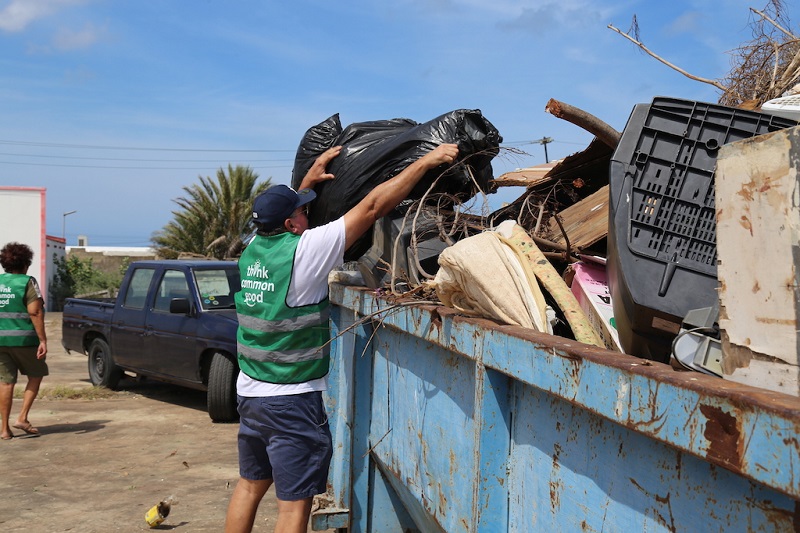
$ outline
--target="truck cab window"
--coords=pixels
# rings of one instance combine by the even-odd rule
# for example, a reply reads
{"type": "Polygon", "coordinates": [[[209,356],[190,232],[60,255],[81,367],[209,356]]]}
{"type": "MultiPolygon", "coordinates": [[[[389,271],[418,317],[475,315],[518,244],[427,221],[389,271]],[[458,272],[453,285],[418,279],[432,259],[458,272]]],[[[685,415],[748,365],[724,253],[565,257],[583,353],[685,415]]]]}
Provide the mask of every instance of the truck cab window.
{"type": "Polygon", "coordinates": [[[158,286],[154,308],[155,311],[169,312],[170,302],[173,298],[189,298],[189,287],[185,275],[182,271],[174,270],[166,270],[158,286]]]}
{"type": "Polygon", "coordinates": [[[233,295],[239,288],[240,284],[239,273],[237,269],[199,269],[194,271],[195,281],[201,296],[201,304],[204,310],[225,309],[233,309],[235,306],[233,295]]]}
{"type": "Polygon", "coordinates": [[[154,270],[147,268],[138,268],[133,272],[123,304],[124,307],[132,309],[143,309],[149,288],[154,274],[154,270]]]}

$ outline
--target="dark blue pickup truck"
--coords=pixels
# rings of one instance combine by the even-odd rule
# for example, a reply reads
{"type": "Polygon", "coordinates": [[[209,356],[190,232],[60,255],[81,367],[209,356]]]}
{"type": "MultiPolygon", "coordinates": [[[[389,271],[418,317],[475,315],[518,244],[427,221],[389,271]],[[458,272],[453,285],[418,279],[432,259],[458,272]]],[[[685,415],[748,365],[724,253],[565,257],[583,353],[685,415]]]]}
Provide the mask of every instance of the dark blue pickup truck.
{"type": "Polygon", "coordinates": [[[88,354],[89,378],[94,385],[116,388],[121,378],[127,373],[207,391],[208,412],[213,421],[231,421],[237,419],[235,383],[238,371],[236,359],[236,337],[237,321],[233,294],[240,289],[240,277],[236,261],[175,260],[136,261],[129,266],[115,302],[72,298],[67,300],[63,311],[62,344],[66,350],[88,354]]]}

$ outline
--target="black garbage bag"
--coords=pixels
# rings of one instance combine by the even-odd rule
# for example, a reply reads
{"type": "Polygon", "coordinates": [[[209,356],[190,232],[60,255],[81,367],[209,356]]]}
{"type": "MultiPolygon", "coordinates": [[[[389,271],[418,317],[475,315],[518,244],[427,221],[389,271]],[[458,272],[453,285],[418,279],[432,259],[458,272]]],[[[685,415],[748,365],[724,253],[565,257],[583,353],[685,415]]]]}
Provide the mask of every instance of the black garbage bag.
{"type": "Polygon", "coordinates": [[[342,128],[338,114],[335,114],[322,122],[308,129],[304,135],[300,144],[297,150],[294,166],[292,172],[292,187],[296,189],[298,188],[303,178],[311,167],[318,156],[325,152],[329,147],[336,146],[334,143],[342,132],[342,128]]]}
{"type": "MultiPolygon", "coordinates": [[[[335,220],[361,201],[374,187],[398,174],[408,165],[443,143],[457,144],[459,148],[458,164],[430,170],[410,193],[409,199],[419,200],[435,181],[431,194],[446,193],[465,200],[486,189],[493,175],[490,161],[497,155],[502,138],[496,128],[477,110],[454,110],[422,124],[403,118],[355,123],[342,130],[338,114],[309,129],[304,136],[298,149],[292,176],[292,186],[297,188],[316,157],[332,146],[342,145],[342,152],[326,167],[336,179],[316,185],[317,198],[311,205],[309,223],[313,227],[335,220]]],[[[370,247],[371,235],[369,233],[348,251],[345,259],[355,260],[370,247]]]]}

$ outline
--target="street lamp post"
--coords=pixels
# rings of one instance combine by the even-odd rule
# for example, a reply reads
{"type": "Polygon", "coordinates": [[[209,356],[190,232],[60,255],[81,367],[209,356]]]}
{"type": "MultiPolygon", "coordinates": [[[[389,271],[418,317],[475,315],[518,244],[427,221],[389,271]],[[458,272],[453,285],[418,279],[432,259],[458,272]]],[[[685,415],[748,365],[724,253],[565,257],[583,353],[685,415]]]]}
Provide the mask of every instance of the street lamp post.
{"type": "Polygon", "coordinates": [[[62,222],[62,239],[64,239],[66,245],[66,237],[65,233],[66,221],[66,217],[77,212],[77,210],[73,210],[71,211],[65,212],[63,213],[62,222]]]}

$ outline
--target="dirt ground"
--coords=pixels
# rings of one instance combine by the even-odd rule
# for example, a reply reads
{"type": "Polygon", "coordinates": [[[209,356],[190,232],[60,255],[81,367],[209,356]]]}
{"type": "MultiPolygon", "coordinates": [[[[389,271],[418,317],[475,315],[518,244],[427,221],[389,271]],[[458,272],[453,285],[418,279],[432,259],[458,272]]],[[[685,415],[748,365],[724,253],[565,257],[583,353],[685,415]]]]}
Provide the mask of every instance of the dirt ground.
{"type": "MultiPolygon", "coordinates": [[[[4,532],[132,532],[150,530],[143,517],[148,509],[167,496],[176,495],[178,502],[163,524],[155,529],[189,532],[219,532],[223,530],[226,509],[238,476],[236,441],[238,424],[213,424],[205,411],[205,393],[150,381],[122,380],[122,391],[107,399],[36,400],[29,419],[41,432],[40,436],[27,436],[15,429],[15,439],[0,442],[0,527],[4,532]]],[[[60,385],[73,388],[89,387],[86,355],[66,353],[61,345],[61,313],[49,313],[46,318],[50,374],[43,382],[43,391],[60,385]]],[[[254,531],[273,531],[277,512],[274,493],[271,489],[260,505],[254,531]]],[[[15,398],[12,410],[12,424],[18,414],[21,400],[15,398]]],[[[24,375],[17,384],[17,392],[25,387],[24,375]]]]}

